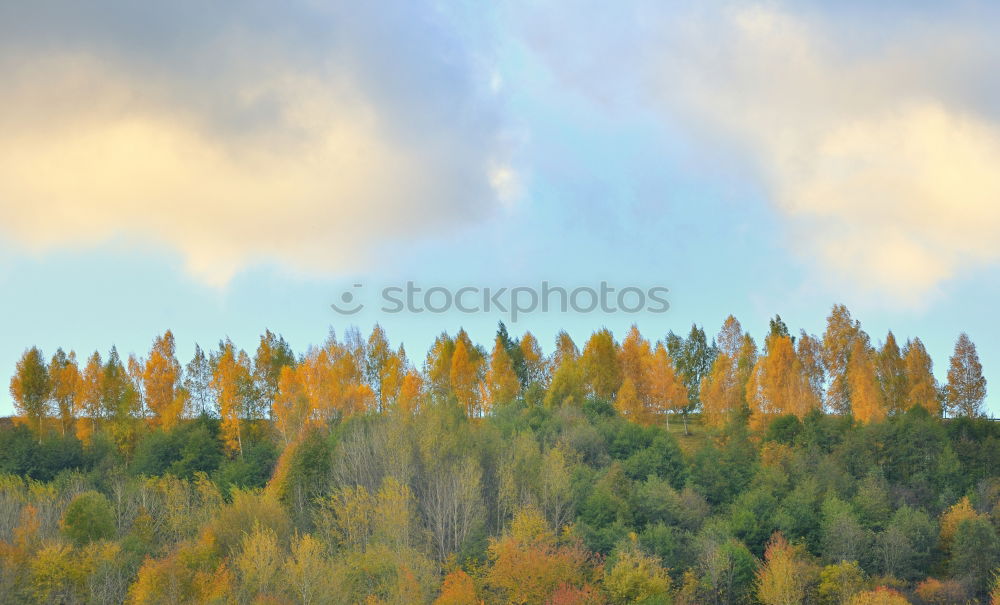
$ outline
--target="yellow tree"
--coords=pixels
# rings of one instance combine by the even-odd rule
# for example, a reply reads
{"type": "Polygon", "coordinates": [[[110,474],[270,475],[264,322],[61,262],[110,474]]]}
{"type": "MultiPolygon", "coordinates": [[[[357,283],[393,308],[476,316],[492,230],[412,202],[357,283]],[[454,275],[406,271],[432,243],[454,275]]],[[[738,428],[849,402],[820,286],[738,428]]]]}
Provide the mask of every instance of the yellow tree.
{"type": "Polygon", "coordinates": [[[656,417],[662,417],[669,424],[669,414],[678,412],[688,405],[689,400],[687,390],[681,378],[675,370],[674,364],[662,342],[657,344],[653,354],[646,359],[646,379],[649,391],[649,406],[656,417]]]}
{"type": "Polygon", "coordinates": [[[622,416],[636,423],[646,425],[652,424],[653,420],[640,399],[636,388],[631,378],[625,378],[621,386],[615,396],[614,406],[622,416]]]}
{"type": "Polygon", "coordinates": [[[798,357],[808,381],[813,395],[818,402],[823,400],[823,390],[826,374],[823,359],[823,344],[821,340],[808,334],[803,329],[796,343],[798,357]]]}
{"type": "Polygon", "coordinates": [[[729,315],[726,319],[716,339],[717,346],[720,354],[728,355],[732,359],[737,358],[744,343],[742,327],[738,320],[733,315],[729,315]]]}
{"type": "Polygon", "coordinates": [[[309,403],[307,420],[319,422],[329,416],[336,389],[332,364],[328,348],[324,348],[310,351],[298,367],[297,373],[309,403]]]}
{"type": "Polygon", "coordinates": [[[846,414],[850,407],[850,390],[848,382],[847,367],[854,340],[863,337],[859,322],[853,320],[845,305],[836,304],[827,319],[827,327],[823,337],[823,361],[829,375],[830,381],[827,397],[829,407],[836,413],[846,414]]]}
{"type": "Polygon", "coordinates": [[[639,400],[645,404],[648,399],[649,387],[647,377],[647,370],[652,353],[649,341],[642,337],[636,325],[633,324],[619,348],[618,359],[623,380],[631,380],[638,396],[639,400]]]}
{"type": "Polygon", "coordinates": [[[380,409],[385,410],[397,404],[404,381],[408,371],[408,361],[404,347],[401,345],[397,351],[389,355],[381,369],[379,379],[380,390],[375,396],[381,396],[380,409]]]}
{"type": "Polygon", "coordinates": [[[580,355],[579,349],[568,333],[564,331],[560,331],[557,335],[552,361],[552,370],[553,372],[566,361],[574,361],[578,359],[580,355]]]}
{"type": "Polygon", "coordinates": [[[470,349],[466,338],[456,338],[456,342],[452,357],[450,376],[451,388],[459,404],[470,418],[482,416],[483,411],[480,399],[479,376],[479,361],[475,351],[470,349]]]}
{"type": "Polygon", "coordinates": [[[414,369],[410,369],[403,378],[397,402],[397,409],[401,414],[411,415],[419,409],[420,400],[423,390],[423,380],[418,372],[414,369]]]}
{"type": "Polygon", "coordinates": [[[495,340],[495,345],[490,358],[490,364],[484,382],[484,393],[489,409],[493,409],[497,406],[512,402],[520,391],[520,383],[513,367],[512,361],[499,335],[495,340]]]}
{"type": "Polygon", "coordinates": [[[544,386],[547,382],[548,372],[547,364],[538,341],[531,332],[525,332],[520,341],[519,345],[524,363],[526,383],[529,385],[534,384],[540,384],[544,386]]]}
{"type": "Polygon", "coordinates": [[[815,398],[789,336],[773,334],[767,339],[765,356],[759,358],[747,385],[747,402],[751,410],[751,424],[757,429],[763,429],[769,420],[778,415],[790,413],[802,418],[810,411],[819,407],[819,402],[815,398]]]}
{"type": "Polygon", "coordinates": [[[937,382],[933,374],[933,361],[918,337],[908,341],[904,349],[904,362],[908,386],[905,405],[907,409],[918,405],[925,408],[934,416],[940,416],[941,410],[938,394],[937,382]]]}
{"type": "Polygon", "coordinates": [[[277,392],[282,367],[295,365],[295,356],[290,347],[283,337],[277,335],[268,329],[261,336],[253,360],[253,386],[252,391],[253,411],[247,416],[253,418],[261,418],[272,402],[277,392]]]}
{"type": "Polygon", "coordinates": [[[709,372],[702,379],[699,390],[702,407],[702,417],[707,426],[721,427],[732,413],[745,405],[746,385],[756,361],[756,346],[750,335],[742,333],[742,327],[731,314],[724,323],[716,339],[719,352],[709,372]]]}
{"type": "Polygon", "coordinates": [[[51,383],[51,396],[56,405],[60,421],[61,434],[65,435],[67,429],[73,425],[78,409],[77,398],[80,391],[81,376],[78,366],[75,353],[71,351],[67,356],[60,347],[49,364],[49,372],[51,383]]]}
{"type": "Polygon", "coordinates": [[[83,443],[89,443],[92,436],[96,431],[98,419],[101,415],[102,408],[101,403],[103,387],[103,363],[99,352],[94,352],[89,358],[84,370],[76,399],[78,407],[76,415],[76,435],[83,443]]]}
{"type": "Polygon", "coordinates": [[[47,412],[47,404],[51,389],[51,383],[48,368],[40,350],[35,346],[25,351],[17,363],[15,373],[10,382],[10,393],[14,400],[15,409],[32,425],[39,439],[42,437],[42,424],[47,412]]]}
{"type": "Polygon", "coordinates": [[[700,397],[702,404],[702,419],[705,425],[717,428],[722,427],[733,412],[739,409],[743,404],[743,394],[737,379],[736,362],[728,353],[720,352],[713,363],[711,371],[702,380],[700,388],[700,397]]]}
{"type": "Polygon", "coordinates": [[[290,366],[284,366],[281,370],[278,385],[278,390],[272,405],[271,415],[286,444],[286,445],[296,438],[305,424],[310,410],[309,398],[300,376],[300,371],[290,366]]]}
{"type": "Polygon", "coordinates": [[[217,393],[221,426],[221,431],[224,443],[229,452],[243,454],[241,424],[245,403],[245,386],[250,380],[249,361],[244,353],[238,354],[232,342],[227,340],[222,346],[213,375],[211,386],[217,393]]]}
{"type": "Polygon", "coordinates": [[[185,398],[179,386],[181,367],[175,355],[175,340],[171,331],[167,330],[162,336],[155,339],[143,372],[142,377],[147,405],[154,415],[154,422],[164,430],[170,430],[177,424],[185,405],[185,398]]]}
{"type": "Polygon", "coordinates": [[[608,329],[603,328],[592,335],[585,346],[581,359],[582,367],[585,379],[592,394],[597,397],[608,401],[612,400],[622,381],[622,375],[618,356],[617,347],[612,334],[608,329]]]}
{"type": "Polygon", "coordinates": [[[887,414],[881,398],[870,351],[861,339],[854,339],[848,365],[848,381],[850,396],[851,409],[855,419],[865,423],[878,422],[884,420],[887,414]]]}
{"type": "Polygon", "coordinates": [[[544,405],[549,408],[567,406],[582,406],[585,398],[585,384],[580,360],[566,357],[556,368],[552,376],[551,381],[544,398],[544,405]]]}
{"type": "Polygon", "coordinates": [[[764,563],[758,570],[756,579],[757,599],[765,605],[796,605],[804,602],[807,588],[816,572],[806,559],[801,547],[790,545],[781,533],[775,533],[767,545],[764,556],[764,563]]]}
{"type": "Polygon", "coordinates": [[[449,337],[445,332],[438,336],[427,355],[425,363],[425,374],[427,378],[427,390],[430,396],[438,401],[447,399],[451,393],[451,376],[452,358],[456,345],[454,340],[449,337]]]}

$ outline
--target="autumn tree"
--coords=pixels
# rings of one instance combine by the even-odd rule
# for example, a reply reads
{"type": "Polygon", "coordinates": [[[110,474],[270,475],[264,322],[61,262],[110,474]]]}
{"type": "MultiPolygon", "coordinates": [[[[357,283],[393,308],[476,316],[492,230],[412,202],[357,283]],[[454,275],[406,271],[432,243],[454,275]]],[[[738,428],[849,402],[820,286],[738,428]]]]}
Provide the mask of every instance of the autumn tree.
{"type": "Polygon", "coordinates": [[[703,377],[699,387],[703,420],[708,426],[721,427],[732,413],[740,409],[745,405],[746,385],[756,361],[756,347],[750,335],[745,335],[738,321],[731,314],[726,320],[717,338],[719,345],[719,352],[712,364],[710,371],[703,377]]]}
{"type": "Polygon", "coordinates": [[[561,545],[549,528],[543,515],[534,509],[526,509],[517,514],[511,525],[510,532],[501,538],[491,540],[489,548],[490,567],[486,580],[486,585],[502,594],[509,603],[546,603],[556,590],[565,585],[579,588],[587,583],[590,573],[590,557],[580,544],[561,545]]]}
{"type": "Polygon", "coordinates": [[[756,429],[763,429],[769,420],[783,414],[793,414],[801,418],[820,405],[814,395],[790,337],[783,335],[771,335],[766,343],[764,355],[758,359],[747,385],[746,398],[751,411],[751,422],[756,429]]]}
{"type": "Polygon", "coordinates": [[[658,558],[643,553],[636,537],[633,533],[625,546],[619,549],[615,556],[613,565],[605,569],[604,578],[604,586],[611,598],[611,602],[617,604],[667,602],[670,596],[671,580],[667,570],[662,567],[658,558]]]}
{"type": "Polygon", "coordinates": [[[520,348],[525,370],[525,381],[523,385],[525,389],[529,388],[533,385],[538,385],[542,387],[547,385],[549,370],[540,345],[537,339],[530,332],[526,332],[520,340],[519,346],[520,348]]]}
{"type": "Polygon", "coordinates": [[[646,407],[640,397],[637,389],[631,378],[626,378],[615,395],[614,406],[622,416],[637,424],[649,425],[653,423],[655,419],[646,407]]]}
{"type": "Polygon", "coordinates": [[[586,396],[586,385],[581,360],[567,357],[556,368],[553,374],[544,398],[544,405],[549,408],[567,406],[582,406],[586,396]]]}
{"type": "Polygon", "coordinates": [[[822,402],[824,394],[824,384],[826,380],[826,371],[823,360],[823,345],[820,339],[806,333],[803,329],[796,343],[796,352],[815,399],[822,402]]]}
{"type": "Polygon", "coordinates": [[[859,322],[853,319],[846,306],[836,303],[827,319],[827,326],[823,336],[823,360],[830,382],[827,394],[827,405],[834,413],[847,414],[850,409],[850,390],[848,374],[848,363],[855,339],[864,338],[859,322]]]}
{"type": "Polygon", "coordinates": [[[484,412],[480,395],[480,374],[481,358],[463,331],[456,338],[456,342],[453,353],[450,374],[451,388],[459,404],[470,418],[482,416],[484,412]]]}
{"type": "Polygon", "coordinates": [[[563,364],[566,361],[572,360],[574,361],[578,359],[580,355],[580,351],[575,343],[568,333],[564,331],[560,331],[557,335],[552,360],[553,371],[563,364]]]}
{"type": "Polygon", "coordinates": [[[580,362],[587,385],[592,395],[610,402],[621,385],[622,379],[621,367],[618,355],[618,348],[611,333],[608,329],[604,328],[594,333],[585,345],[580,362]]]}
{"type": "Polygon", "coordinates": [[[306,423],[310,410],[309,398],[298,371],[293,366],[283,366],[281,372],[278,383],[278,389],[272,404],[271,416],[286,445],[290,443],[299,433],[306,423]]]}
{"type": "Polygon", "coordinates": [[[936,379],[933,374],[932,360],[919,338],[915,338],[907,342],[903,350],[904,362],[908,385],[905,406],[908,410],[914,406],[920,406],[926,409],[934,416],[940,416],[941,410],[936,379]]]}
{"type": "Polygon", "coordinates": [[[411,415],[418,410],[423,391],[424,380],[417,371],[411,368],[403,378],[397,400],[397,409],[401,414],[411,415]]]}
{"type": "Polygon", "coordinates": [[[646,359],[646,365],[645,369],[649,401],[648,406],[654,417],[663,419],[669,424],[669,415],[681,411],[688,404],[688,394],[683,382],[675,370],[674,364],[665,347],[662,343],[657,343],[653,354],[646,359]]]}
{"type": "Polygon", "coordinates": [[[213,374],[211,385],[217,394],[223,441],[229,452],[237,452],[242,456],[243,451],[241,423],[245,405],[245,385],[250,379],[250,369],[245,353],[240,355],[231,341],[227,340],[222,345],[213,374]]]}
{"type": "Polygon", "coordinates": [[[883,586],[879,586],[875,590],[860,592],[854,595],[847,603],[847,605],[909,605],[910,602],[901,594],[897,591],[883,586]]]}
{"type": "Polygon", "coordinates": [[[136,436],[136,417],[138,410],[138,399],[136,391],[125,367],[122,363],[116,348],[112,347],[102,373],[101,382],[101,401],[102,415],[106,419],[111,435],[120,449],[126,451],[133,447],[136,436]]]}
{"type": "Polygon", "coordinates": [[[103,363],[99,352],[95,352],[89,357],[83,372],[78,395],[76,399],[79,407],[76,415],[77,419],[76,436],[85,443],[89,443],[90,439],[96,430],[98,419],[102,416],[103,363]]]}
{"type": "Polygon", "coordinates": [[[775,533],[769,542],[764,554],[764,563],[757,572],[757,599],[765,605],[792,605],[804,602],[807,588],[816,571],[806,558],[801,546],[792,546],[781,533],[775,533]]]}
{"type": "Polygon", "coordinates": [[[633,324],[618,349],[618,359],[623,380],[631,380],[639,398],[644,404],[648,401],[649,393],[648,375],[649,359],[653,353],[650,344],[640,333],[637,326],[633,324]]]}
{"type": "MultiPolygon", "coordinates": [[[[277,394],[279,381],[284,367],[295,365],[295,356],[285,339],[266,329],[264,334],[260,336],[260,340],[253,359],[253,393],[258,407],[266,409],[270,407],[277,394]]],[[[251,418],[256,415],[250,414],[251,418]]]]}
{"type": "Polygon", "coordinates": [[[142,375],[147,405],[154,415],[154,420],[158,426],[165,430],[170,430],[178,423],[185,406],[185,392],[180,389],[181,367],[175,356],[175,341],[172,332],[168,330],[162,336],[155,339],[142,375]]]}
{"type": "Polygon", "coordinates": [[[49,373],[51,384],[51,396],[59,416],[61,433],[65,435],[68,428],[72,428],[78,409],[77,397],[80,391],[80,384],[82,379],[77,362],[75,353],[71,351],[68,356],[60,347],[49,363],[49,373]]]}
{"type": "Polygon", "coordinates": [[[855,419],[865,423],[878,422],[884,420],[886,416],[886,410],[880,393],[874,366],[871,357],[871,352],[861,339],[854,339],[848,363],[848,381],[851,411],[855,419]]]}
{"type": "Polygon", "coordinates": [[[512,361],[500,336],[497,336],[484,382],[484,400],[487,404],[487,409],[494,409],[498,406],[511,402],[519,393],[521,389],[521,384],[514,370],[512,361]]]}
{"type": "Polygon", "coordinates": [[[429,395],[438,401],[445,400],[451,395],[451,378],[452,358],[456,345],[455,341],[445,333],[441,333],[435,340],[427,355],[423,370],[427,380],[426,387],[429,395]]]}
{"type": "Polygon", "coordinates": [[[35,346],[25,351],[17,364],[15,373],[10,382],[10,392],[14,400],[15,409],[32,425],[41,441],[43,420],[47,414],[47,406],[51,389],[51,382],[49,372],[41,351],[35,346]]]}
{"type": "Polygon", "coordinates": [[[702,405],[702,419],[705,425],[716,428],[722,427],[732,412],[738,410],[744,403],[744,394],[738,382],[736,368],[736,361],[729,354],[720,352],[713,363],[710,373],[704,377],[700,386],[700,394],[702,405]]]}
{"type": "Polygon", "coordinates": [[[432,605],[480,605],[481,601],[477,597],[475,583],[471,576],[460,568],[456,568],[445,575],[442,584],[440,594],[432,605]]]}
{"type": "Polygon", "coordinates": [[[986,395],[986,380],[982,373],[982,367],[974,344],[964,331],[959,336],[956,342],[953,355],[950,360],[945,402],[949,414],[970,417],[982,416],[982,408],[986,395]]]}

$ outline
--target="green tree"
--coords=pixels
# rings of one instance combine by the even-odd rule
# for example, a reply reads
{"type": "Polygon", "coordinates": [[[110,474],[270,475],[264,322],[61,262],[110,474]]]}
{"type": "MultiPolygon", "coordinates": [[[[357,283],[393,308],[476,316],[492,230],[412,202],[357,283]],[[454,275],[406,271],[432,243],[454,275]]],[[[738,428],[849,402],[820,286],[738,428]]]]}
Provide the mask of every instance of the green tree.
{"type": "Polygon", "coordinates": [[[75,496],[68,505],[63,515],[61,523],[63,533],[77,545],[82,545],[99,540],[108,540],[114,537],[115,531],[115,523],[114,512],[108,499],[101,493],[94,491],[86,491],[75,496]]]}

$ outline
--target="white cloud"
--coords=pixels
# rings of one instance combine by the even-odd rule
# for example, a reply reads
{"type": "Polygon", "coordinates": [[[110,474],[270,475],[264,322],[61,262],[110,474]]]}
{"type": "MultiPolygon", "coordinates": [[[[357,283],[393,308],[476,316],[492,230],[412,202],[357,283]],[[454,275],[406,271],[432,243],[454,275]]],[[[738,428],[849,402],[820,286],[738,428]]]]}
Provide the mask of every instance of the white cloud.
{"type": "Polygon", "coordinates": [[[812,265],[817,282],[896,306],[919,306],[948,280],[1000,258],[1000,96],[1000,50],[981,4],[913,7],[912,3],[837,4],[774,2],[649,2],[620,5],[594,3],[565,15],[560,11],[524,5],[515,17],[527,45],[564,87],[584,92],[594,105],[624,114],[652,112],[702,158],[726,160],[712,178],[756,176],[782,219],[773,234],[788,233],[787,247],[812,265]]]}
{"type": "Polygon", "coordinates": [[[672,31],[671,52],[659,55],[650,63],[661,107],[738,146],[753,160],[780,210],[789,217],[799,234],[795,242],[839,283],[858,287],[893,304],[918,305],[944,282],[971,267],[1000,260],[1000,127],[966,100],[965,91],[981,82],[955,82],[953,74],[968,72],[972,45],[950,45],[948,40],[960,38],[956,32],[942,27],[930,38],[897,36],[893,44],[868,49],[813,18],[797,17],[769,6],[729,9],[672,31]]]}
{"type": "Polygon", "coordinates": [[[321,274],[360,268],[383,242],[403,243],[440,234],[489,215],[509,193],[514,178],[499,140],[499,125],[487,81],[476,83],[474,53],[438,30],[421,31],[433,14],[414,24],[385,23],[361,10],[334,15],[323,32],[298,31],[318,25],[286,6],[257,23],[230,22],[224,14],[206,16],[207,25],[187,31],[185,11],[165,15],[148,45],[136,49],[135,23],[113,26],[82,21],[79,26],[20,15],[19,28],[62,38],[55,44],[12,35],[0,44],[0,74],[6,89],[0,100],[0,234],[32,250],[100,243],[115,238],[177,250],[192,274],[206,283],[223,286],[235,273],[255,263],[271,263],[296,271],[321,274]],[[189,49],[172,38],[189,36],[189,49]]]}

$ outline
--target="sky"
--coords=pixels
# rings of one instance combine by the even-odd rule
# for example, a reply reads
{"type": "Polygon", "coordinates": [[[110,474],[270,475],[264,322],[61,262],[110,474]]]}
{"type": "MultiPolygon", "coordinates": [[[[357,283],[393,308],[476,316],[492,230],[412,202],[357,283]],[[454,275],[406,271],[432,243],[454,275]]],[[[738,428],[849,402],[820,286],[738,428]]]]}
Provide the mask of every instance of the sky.
{"type": "MultiPolygon", "coordinates": [[[[653,340],[698,323],[713,335],[730,313],[760,340],[776,313],[793,329],[821,335],[832,304],[845,303],[877,344],[891,328],[898,340],[922,338],[943,381],[955,338],[964,330],[976,343],[990,389],[988,413],[1000,415],[1000,139],[1000,45],[994,40],[1000,9],[986,2],[672,2],[320,3],[309,1],[226,3],[37,0],[29,3],[0,1],[0,366],[0,376],[9,376],[26,347],[74,350],[146,354],[155,336],[172,329],[182,361],[226,337],[251,350],[265,328],[282,334],[298,353],[356,325],[366,335],[376,322],[419,363],[436,334],[465,328],[476,342],[489,345],[500,319],[516,334],[532,331],[548,351],[560,328],[581,342],[603,325],[620,337],[633,322],[653,340]],[[378,304],[382,287],[510,288],[520,286],[669,288],[668,312],[534,312],[513,318],[501,312],[388,313],[378,304]],[[365,308],[349,317],[330,308],[347,293],[365,308]]],[[[0,392],[0,415],[13,412],[12,400],[0,392]]]]}

